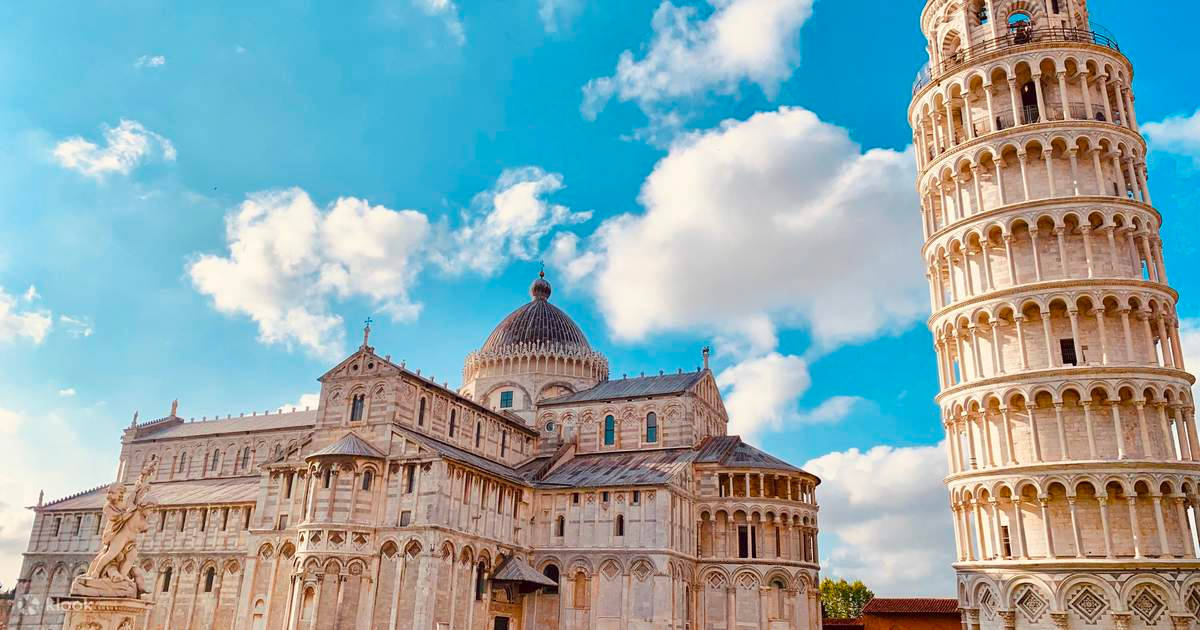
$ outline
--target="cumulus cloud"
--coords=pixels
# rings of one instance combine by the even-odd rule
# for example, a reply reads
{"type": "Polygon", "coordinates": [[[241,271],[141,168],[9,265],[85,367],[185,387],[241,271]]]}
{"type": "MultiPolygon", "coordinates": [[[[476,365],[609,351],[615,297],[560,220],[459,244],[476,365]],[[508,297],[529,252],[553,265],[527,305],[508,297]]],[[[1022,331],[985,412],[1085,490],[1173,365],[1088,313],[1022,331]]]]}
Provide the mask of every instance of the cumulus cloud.
{"type": "Polygon", "coordinates": [[[58,390],[58,395],[61,397],[74,397],[76,394],[76,390],[73,388],[66,388],[58,390]]]}
{"type": "MultiPolygon", "coordinates": [[[[39,491],[45,490],[45,500],[49,501],[111,481],[114,473],[111,463],[116,460],[111,445],[105,444],[103,453],[85,445],[62,413],[54,412],[36,415],[18,410],[0,408],[0,459],[9,470],[22,472],[0,476],[0,582],[7,586],[16,583],[33,520],[33,513],[26,508],[36,504],[39,491]]],[[[76,412],[69,417],[79,417],[76,412]]]]}
{"type": "Polygon", "coordinates": [[[663,105],[713,92],[726,94],[734,92],[745,82],[757,84],[769,97],[774,95],[779,83],[787,79],[800,61],[799,30],[812,13],[812,0],[709,0],[712,10],[705,16],[693,6],[677,6],[668,0],[659,5],[652,19],[653,36],[644,55],[638,59],[629,49],[620,54],[614,75],[591,80],[583,89],[584,97],[581,109],[585,117],[592,118],[614,97],[623,102],[635,102],[648,114],[663,115],[663,105]]]}
{"type": "Polygon", "coordinates": [[[39,297],[36,288],[31,285],[20,298],[9,294],[0,286],[0,343],[10,342],[23,338],[38,344],[43,341],[53,325],[53,316],[48,310],[32,307],[31,303],[39,297]]]}
{"type": "Polygon", "coordinates": [[[720,372],[717,376],[717,384],[726,391],[725,402],[730,421],[729,432],[756,444],[763,432],[776,432],[795,424],[830,424],[839,422],[860,406],[870,402],[856,396],[834,396],[808,410],[799,410],[798,403],[811,384],[807,361],[800,357],[772,352],[763,356],[744,360],[720,372]]]}
{"type": "Polygon", "coordinates": [[[156,68],[164,66],[166,63],[166,58],[162,55],[156,55],[152,56],[148,55],[142,55],[136,59],[133,65],[136,68],[156,68]]]}
{"type": "Polygon", "coordinates": [[[465,44],[465,30],[458,11],[458,7],[453,0],[413,0],[414,4],[427,15],[439,17],[443,20],[450,36],[460,45],[465,44]]]}
{"type": "Polygon", "coordinates": [[[318,208],[304,190],[292,189],[253,193],[225,219],[229,255],[200,255],[186,269],[195,287],[210,298],[221,313],[249,315],[258,325],[261,342],[297,344],[313,354],[327,359],[339,357],[345,339],[340,316],[329,313],[330,298],[366,297],[398,322],[415,318],[420,307],[409,299],[409,290],[419,266],[412,258],[431,230],[426,216],[413,210],[396,211],[355,198],[339,198],[327,208],[318,208]]]}
{"type": "Polygon", "coordinates": [[[947,492],[942,481],[946,471],[946,458],[943,444],[936,446],[900,447],[878,446],[864,452],[857,449],[831,453],[805,463],[803,468],[819,476],[818,499],[821,505],[822,570],[828,576],[861,579],[880,596],[954,596],[954,537],[947,492]]]}
{"type": "Polygon", "coordinates": [[[566,29],[582,11],[585,0],[538,0],[539,17],[546,32],[555,33],[566,29]]]}
{"type": "Polygon", "coordinates": [[[564,188],[561,175],[546,172],[536,166],[505,170],[491,189],[476,196],[471,208],[462,218],[461,226],[452,230],[448,238],[450,246],[431,253],[440,266],[452,272],[475,271],[486,275],[494,272],[509,259],[532,261],[540,252],[542,239],[556,227],[580,223],[591,218],[591,212],[574,212],[565,206],[549,202],[545,197],[564,188]]]}
{"type": "Polygon", "coordinates": [[[292,410],[317,409],[319,405],[320,393],[305,393],[300,396],[297,402],[289,404],[281,405],[278,409],[279,412],[291,412],[292,410]]]}
{"type": "Polygon", "coordinates": [[[775,328],[807,328],[818,352],[906,327],[928,311],[927,289],[919,258],[920,234],[918,201],[911,186],[916,174],[910,153],[879,149],[863,152],[841,128],[822,122],[811,112],[797,108],[783,108],[692,135],[673,146],[645,181],[639,198],[646,212],[609,218],[590,238],[557,236],[550,249],[550,259],[568,279],[584,283],[617,339],[638,341],[658,331],[709,331],[743,339],[751,351],[773,350],[775,328]]]}
{"type": "Polygon", "coordinates": [[[147,129],[137,121],[122,119],[115,128],[104,127],[104,148],[79,136],[72,137],[58,143],[53,150],[54,159],[62,166],[98,180],[112,173],[127,175],[146,159],[157,158],[167,161],[175,161],[177,151],[168,139],[147,129]]]}
{"type": "Polygon", "coordinates": [[[1200,162],[1200,108],[1190,116],[1180,115],[1169,117],[1159,122],[1149,122],[1142,125],[1142,130],[1149,139],[1153,149],[1172,153],[1191,156],[1200,162]]]}

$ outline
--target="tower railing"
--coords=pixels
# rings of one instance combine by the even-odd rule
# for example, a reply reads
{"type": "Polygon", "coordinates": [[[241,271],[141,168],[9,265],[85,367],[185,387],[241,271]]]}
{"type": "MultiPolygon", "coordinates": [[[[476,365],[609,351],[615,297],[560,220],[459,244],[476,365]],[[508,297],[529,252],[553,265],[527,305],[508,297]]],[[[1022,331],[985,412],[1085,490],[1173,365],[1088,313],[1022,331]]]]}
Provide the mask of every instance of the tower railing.
{"type": "Polygon", "coordinates": [[[1045,42],[1071,42],[1098,45],[1120,52],[1120,47],[1116,40],[1107,34],[1085,29],[1057,27],[1021,27],[1012,29],[1004,35],[955,52],[937,64],[928,64],[920,70],[913,85],[913,95],[935,80],[968,64],[980,56],[1014,47],[1045,42]]]}

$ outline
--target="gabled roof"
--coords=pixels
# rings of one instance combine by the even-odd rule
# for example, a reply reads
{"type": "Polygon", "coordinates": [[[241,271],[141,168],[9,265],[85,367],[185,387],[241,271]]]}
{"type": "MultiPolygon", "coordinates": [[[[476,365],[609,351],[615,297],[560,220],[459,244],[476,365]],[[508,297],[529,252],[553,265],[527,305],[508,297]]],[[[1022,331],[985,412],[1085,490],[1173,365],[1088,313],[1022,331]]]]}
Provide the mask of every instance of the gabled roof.
{"type": "Polygon", "coordinates": [[[763,468],[805,472],[805,471],[743,442],[739,436],[713,436],[705,439],[699,446],[696,463],[701,464],[717,464],[733,468],[763,468]]]}
{"type": "Polygon", "coordinates": [[[558,467],[553,469],[544,477],[535,481],[536,485],[543,487],[574,487],[585,488],[609,486],[658,485],[666,484],[693,461],[696,451],[688,448],[624,452],[580,454],[558,467]]]}
{"type": "Polygon", "coordinates": [[[958,600],[951,598],[881,598],[875,597],[863,609],[863,614],[919,614],[960,615],[958,600]]]}
{"type": "Polygon", "coordinates": [[[467,451],[427,435],[399,426],[393,426],[394,431],[434,452],[440,456],[517,483],[524,483],[528,480],[515,469],[467,451]]]}
{"type": "Polygon", "coordinates": [[[365,457],[381,459],[386,458],[386,454],[359,437],[351,431],[335,442],[308,455],[307,458],[326,456],[338,456],[365,457]]]}
{"type": "Polygon", "coordinates": [[[540,401],[539,406],[602,401],[684,393],[704,377],[703,371],[669,374],[604,381],[589,389],[546,400],[540,401]]]}
{"type": "Polygon", "coordinates": [[[495,581],[508,582],[522,582],[540,586],[556,587],[557,583],[531,567],[522,559],[513,556],[506,559],[496,570],[491,579],[495,581]]]}
{"type": "Polygon", "coordinates": [[[143,427],[138,427],[139,435],[133,440],[137,442],[165,439],[195,437],[222,434],[301,428],[315,426],[318,410],[292,412],[178,423],[165,423],[163,429],[142,434],[143,427]]]}

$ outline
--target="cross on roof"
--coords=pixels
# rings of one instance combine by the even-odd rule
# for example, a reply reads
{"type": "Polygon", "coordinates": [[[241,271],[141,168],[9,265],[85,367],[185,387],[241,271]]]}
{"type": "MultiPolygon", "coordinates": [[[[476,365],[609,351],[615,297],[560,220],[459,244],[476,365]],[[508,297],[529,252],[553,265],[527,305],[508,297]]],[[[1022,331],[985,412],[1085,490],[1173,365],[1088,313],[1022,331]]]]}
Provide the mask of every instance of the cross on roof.
{"type": "Polygon", "coordinates": [[[365,323],[363,341],[362,347],[367,347],[368,345],[369,334],[371,329],[370,326],[373,322],[372,318],[368,316],[363,323],[365,323]]]}

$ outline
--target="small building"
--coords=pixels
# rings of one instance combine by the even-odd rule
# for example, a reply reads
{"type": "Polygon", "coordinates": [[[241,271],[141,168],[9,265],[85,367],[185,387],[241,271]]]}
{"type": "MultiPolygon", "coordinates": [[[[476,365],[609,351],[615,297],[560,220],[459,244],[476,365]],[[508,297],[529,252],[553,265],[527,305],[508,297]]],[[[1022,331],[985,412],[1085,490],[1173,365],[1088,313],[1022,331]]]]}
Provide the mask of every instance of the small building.
{"type": "Polygon", "coordinates": [[[864,608],[861,616],[862,630],[961,630],[962,624],[958,601],[952,598],[883,598],[875,597],[864,608]]]}

